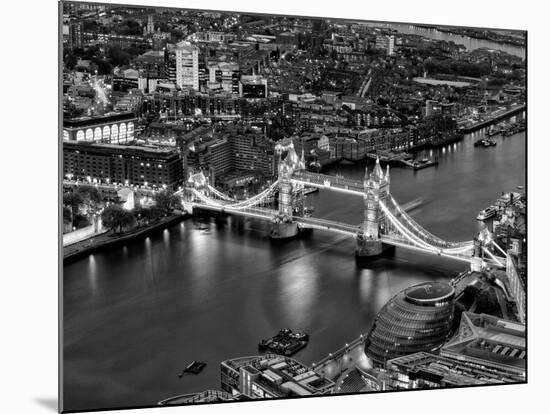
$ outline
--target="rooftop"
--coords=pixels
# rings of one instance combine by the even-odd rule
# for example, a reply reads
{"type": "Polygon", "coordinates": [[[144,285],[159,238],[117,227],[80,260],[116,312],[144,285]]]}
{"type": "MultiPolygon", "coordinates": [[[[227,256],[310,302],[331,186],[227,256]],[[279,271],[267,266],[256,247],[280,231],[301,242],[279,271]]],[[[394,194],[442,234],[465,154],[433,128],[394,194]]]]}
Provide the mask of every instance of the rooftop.
{"type": "Polygon", "coordinates": [[[442,355],[451,356],[467,356],[479,359],[501,366],[514,367],[517,371],[525,370],[526,352],[525,325],[489,315],[464,312],[462,316],[460,326],[455,336],[441,348],[442,355]]]}
{"type": "Polygon", "coordinates": [[[429,282],[413,286],[405,290],[405,297],[413,302],[421,304],[439,301],[452,297],[454,295],[454,291],[453,287],[445,283],[433,282],[429,282]]]}
{"type": "Polygon", "coordinates": [[[177,155],[177,153],[174,149],[168,148],[163,148],[147,146],[124,145],[90,142],[86,141],[63,141],[63,149],[85,150],[90,150],[94,152],[100,152],[114,154],[121,154],[125,156],[140,155],[153,155],[160,156],[164,158],[177,155]]]}
{"type": "Polygon", "coordinates": [[[273,354],[268,354],[260,356],[240,358],[224,361],[224,364],[236,370],[242,368],[252,373],[261,373],[257,380],[261,385],[268,388],[277,393],[281,392],[286,393],[290,392],[300,395],[307,395],[323,393],[330,389],[335,384],[330,380],[320,376],[308,367],[304,365],[300,362],[290,358],[273,354]]]}
{"type": "Polygon", "coordinates": [[[74,127],[72,128],[83,127],[103,123],[126,120],[135,119],[135,115],[131,112],[126,111],[124,112],[109,112],[101,115],[85,116],[63,120],[63,126],[66,127],[74,127]]]}

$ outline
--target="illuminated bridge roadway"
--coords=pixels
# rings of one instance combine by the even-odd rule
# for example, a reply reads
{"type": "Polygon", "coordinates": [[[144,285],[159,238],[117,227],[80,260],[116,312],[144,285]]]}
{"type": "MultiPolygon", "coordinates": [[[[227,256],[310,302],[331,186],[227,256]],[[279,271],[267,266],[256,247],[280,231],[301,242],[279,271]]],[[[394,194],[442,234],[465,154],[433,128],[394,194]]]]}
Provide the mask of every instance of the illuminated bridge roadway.
{"type": "Polygon", "coordinates": [[[197,174],[190,179],[192,186],[180,191],[185,209],[190,212],[194,209],[202,209],[270,221],[275,224],[292,225],[302,229],[308,228],[338,233],[415,251],[441,256],[471,264],[473,268],[482,268],[487,266],[504,267],[506,255],[491,238],[489,234],[481,234],[472,241],[458,242],[446,241],[430,233],[410,217],[389,192],[389,169],[383,174],[378,161],[374,170],[369,176],[367,171],[364,181],[354,180],[309,172],[302,169],[280,168],[279,178],[261,193],[244,200],[236,200],[211,186],[202,174],[197,174]],[[331,191],[340,192],[363,197],[365,201],[365,218],[363,224],[359,225],[307,216],[296,207],[300,198],[299,194],[305,185],[331,191]],[[279,192],[279,209],[275,210],[271,207],[275,192],[279,192]]]}

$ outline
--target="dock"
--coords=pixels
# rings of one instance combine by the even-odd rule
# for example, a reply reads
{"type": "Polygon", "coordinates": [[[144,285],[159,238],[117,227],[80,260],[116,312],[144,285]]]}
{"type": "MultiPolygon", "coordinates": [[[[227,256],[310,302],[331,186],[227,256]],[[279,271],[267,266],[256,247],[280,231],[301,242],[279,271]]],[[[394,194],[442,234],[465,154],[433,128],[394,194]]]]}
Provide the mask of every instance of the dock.
{"type": "Polygon", "coordinates": [[[486,127],[505,119],[525,110],[526,108],[526,104],[522,104],[505,111],[505,112],[494,114],[487,119],[478,122],[467,126],[458,127],[461,133],[470,133],[486,127]]]}
{"type": "Polygon", "coordinates": [[[396,153],[388,151],[377,151],[375,152],[367,153],[367,157],[375,160],[378,158],[380,162],[389,164],[394,166],[398,166],[406,168],[410,168],[414,170],[418,170],[438,165],[438,161],[433,159],[413,160],[411,155],[407,153],[403,152],[396,153]]]}

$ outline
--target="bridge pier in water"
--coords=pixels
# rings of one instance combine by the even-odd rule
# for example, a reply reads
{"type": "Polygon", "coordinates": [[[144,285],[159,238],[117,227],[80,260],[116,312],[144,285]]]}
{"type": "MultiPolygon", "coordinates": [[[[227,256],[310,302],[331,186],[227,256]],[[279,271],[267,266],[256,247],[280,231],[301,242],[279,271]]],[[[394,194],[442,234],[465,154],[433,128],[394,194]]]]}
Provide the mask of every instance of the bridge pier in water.
{"type": "Polygon", "coordinates": [[[299,233],[299,228],[297,222],[291,222],[287,223],[272,223],[272,226],[270,236],[273,239],[287,239],[296,237],[299,233]]]}

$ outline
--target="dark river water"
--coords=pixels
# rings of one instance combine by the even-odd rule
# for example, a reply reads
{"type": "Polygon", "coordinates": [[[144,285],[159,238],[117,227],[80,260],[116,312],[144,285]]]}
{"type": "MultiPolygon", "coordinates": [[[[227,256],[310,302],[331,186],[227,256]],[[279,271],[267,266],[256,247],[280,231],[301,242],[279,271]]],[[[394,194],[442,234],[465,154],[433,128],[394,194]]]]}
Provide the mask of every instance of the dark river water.
{"type": "MultiPolygon", "coordinates": [[[[276,243],[269,240],[269,225],[255,220],[229,217],[189,219],[158,234],[102,253],[94,254],[64,266],[63,284],[64,304],[64,408],[68,410],[144,405],[154,405],[160,400],[176,394],[220,388],[220,361],[233,357],[257,354],[257,342],[285,327],[310,333],[310,344],[294,357],[308,364],[320,359],[368,330],[378,311],[390,297],[410,285],[425,281],[448,281],[467,267],[462,263],[398,249],[394,258],[380,259],[365,269],[358,268],[354,259],[354,240],[345,236],[315,231],[305,238],[276,243]],[[180,378],[176,375],[193,359],[209,363],[200,375],[180,378]],[[197,228],[205,221],[209,227],[208,231],[197,228]]],[[[439,166],[417,171],[395,168],[391,172],[391,191],[398,202],[403,203],[422,197],[425,203],[410,214],[431,232],[448,240],[471,240],[479,226],[475,219],[477,212],[492,203],[501,193],[525,184],[525,134],[496,138],[497,147],[476,149],[472,144],[481,132],[464,137],[463,141],[432,152],[439,157],[439,166]]],[[[363,216],[362,198],[320,191],[309,196],[307,203],[316,206],[314,215],[359,224],[363,216]]],[[[334,166],[330,172],[361,180],[366,167],[362,165],[334,166]]]]}

